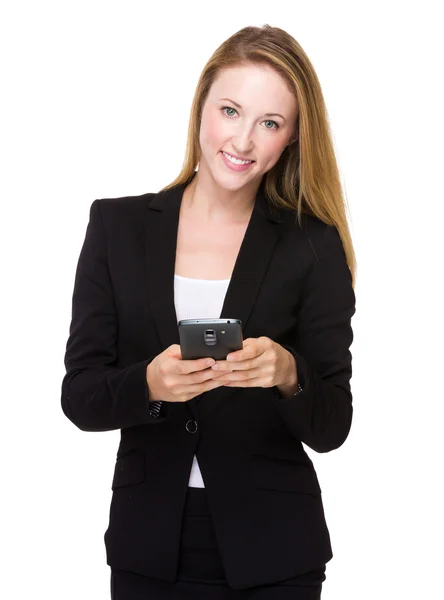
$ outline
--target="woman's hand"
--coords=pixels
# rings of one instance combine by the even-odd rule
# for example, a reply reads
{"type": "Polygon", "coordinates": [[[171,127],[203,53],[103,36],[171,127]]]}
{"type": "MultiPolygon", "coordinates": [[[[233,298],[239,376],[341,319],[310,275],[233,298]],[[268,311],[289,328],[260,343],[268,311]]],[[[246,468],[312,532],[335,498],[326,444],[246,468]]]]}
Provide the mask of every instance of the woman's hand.
{"type": "Polygon", "coordinates": [[[219,361],[209,370],[215,372],[218,382],[228,387],[270,387],[277,386],[286,396],[292,390],[296,391],[298,379],[296,362],[294,356],[282,346],[265,336],[257,338],[248,338],[243,341],[243,349],[229,354],[227,360],[219,361]]]}
{"type": "Polygon", "coordinates": [[[216,364],[212,358],[204,358],[192,360],[182,360],[181,355],[180,345],[174,344],[155,357],[147,366],[146,375],[149,392],[149,400],[154,401],[159,400],[169,402],[185,402],[200,394],[225,384],[220,382],[215,372],[211,371],[210,366],[216,364]]]}

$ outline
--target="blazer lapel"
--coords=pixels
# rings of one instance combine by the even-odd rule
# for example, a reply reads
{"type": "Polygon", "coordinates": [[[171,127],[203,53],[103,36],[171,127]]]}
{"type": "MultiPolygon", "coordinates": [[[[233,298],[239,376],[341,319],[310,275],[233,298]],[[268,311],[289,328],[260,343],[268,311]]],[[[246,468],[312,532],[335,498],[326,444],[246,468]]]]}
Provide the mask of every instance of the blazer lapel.
{"type": "MultiPolygon", "coordinates": [[[[164,349],[173,344],[179,344],[179,338],[174,300],[174,276],[180,205],[185,188],[189,182],[155,195],[149,203],[146,215],[145,239],[148,300],[161,347],[164,349]]],[[[265,277],[268,265],[281,235],[281,229],[278,225],[282,220],[277,210],[273,209],[264,194],[261,186],[258,191],[254,207],[234,268],[220,315],[214,315],[220,318],[236,318],[242,321],[243,337],[248,338],[248,320],[265,277]]],[[[211,398],[215,401],[235,391],[236,388],[219,387],[211,391],[211,398]]],[[[194,416],[197,417],[197,404],[205,393],[187,403],[194,416]]]]}

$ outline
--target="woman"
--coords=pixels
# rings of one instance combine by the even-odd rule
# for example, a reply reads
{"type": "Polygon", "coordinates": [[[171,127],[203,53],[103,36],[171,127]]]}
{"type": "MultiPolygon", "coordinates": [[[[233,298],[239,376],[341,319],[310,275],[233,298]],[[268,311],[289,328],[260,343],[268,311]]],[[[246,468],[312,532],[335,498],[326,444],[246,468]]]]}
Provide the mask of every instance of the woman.
{"type": "Polygon", "coordinates": [[[302,442],[317,452],[330,452],[346,440],[352,420],[351,370],[352,316],[355,311],[354,256],[321,89],[311,63],[297,42],[282,29],[246,27],[224,42],[205,65],[193,101],[185,163],[177,179],[158,193],[94,201],[76,272],[71,328],[65,355],[66,374],[62,386],[62,406],[67,417],[83,431],[122,430],[114,474],[109,526],[105,534],[107,561],[111,568],[111,593],[114,600],[202,598],[314,600],[320,598],[326,563],[333,557],[318,479],[302,442]],[[241,318],[245,346],[222,361],[181,360],[177,321],[183,318],[241,318]]]}

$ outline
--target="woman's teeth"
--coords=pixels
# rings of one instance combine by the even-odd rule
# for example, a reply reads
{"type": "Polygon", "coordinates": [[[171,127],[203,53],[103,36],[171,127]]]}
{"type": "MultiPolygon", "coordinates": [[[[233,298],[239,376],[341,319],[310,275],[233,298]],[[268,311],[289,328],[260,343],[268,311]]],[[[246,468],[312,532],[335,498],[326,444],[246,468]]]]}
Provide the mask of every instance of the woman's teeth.
{"type": "Polygon", "coordinates": [[[249,160],[240,160],[233,157],[225,152],[222,152],[226,158],[235,164],[248,164],[254,161],[249,160]]]}

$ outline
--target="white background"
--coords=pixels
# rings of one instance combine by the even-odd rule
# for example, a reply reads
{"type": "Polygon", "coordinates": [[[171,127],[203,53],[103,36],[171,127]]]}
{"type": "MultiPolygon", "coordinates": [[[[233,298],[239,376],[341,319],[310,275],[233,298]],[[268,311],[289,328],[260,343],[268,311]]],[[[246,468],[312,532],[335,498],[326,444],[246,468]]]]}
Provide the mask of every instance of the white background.
{"type": "Polygon", "coordinates": [[[351,213],[350,220],[358,263],[357,310],[354,320],[353,375],[354,422],[348,441],[329,455],[309,452],[318,471],[335,557],[328,565],[322,600],[352,600],[442,598],[443,520],[442,466],[443,338],[443,158],[442,23],[438,18],[438,2],[242,2],[162,2],[78,0],[74,2],[3,2],[0,13],[1,101],[1,274],[2,278],[1,511],[1,560],[0,597],[10,600],[30,598],[104,600],[109,598],[109,573],[103,546],[119,432],[86,433],[76,429],[61,412],[60,395],[76,265],[93,199],[157,191],[177,175],[183,160],[190,107],[197,79],[207,59],[222,41],[245,25],[270,24],[284,28],[301,43],[318,73],[327,105],[344,186],[351,213]]]}

